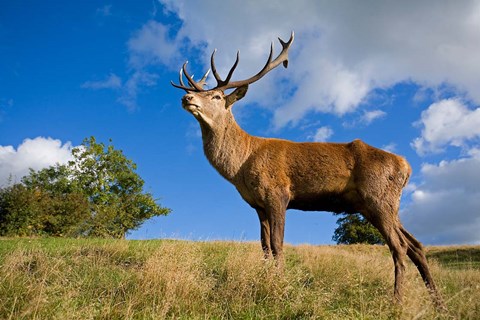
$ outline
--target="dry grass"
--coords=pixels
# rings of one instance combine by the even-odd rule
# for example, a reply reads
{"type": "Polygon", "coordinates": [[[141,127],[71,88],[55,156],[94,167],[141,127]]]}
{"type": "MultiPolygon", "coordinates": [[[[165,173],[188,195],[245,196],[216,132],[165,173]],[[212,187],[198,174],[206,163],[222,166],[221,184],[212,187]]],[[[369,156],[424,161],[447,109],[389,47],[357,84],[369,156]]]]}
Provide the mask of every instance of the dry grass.
{"type": "Polygon", "coordinates": [[[433,308],[426,290],[413,265],[409,265],[405,301],[402,307],[392,305],[393,277],[393,266],[388,250],[380,246],[287,246],[286,251],[286,265],[282,272],[273,262],[264,260],[258,243],[219,242],[68,240],[56,239],[10,239],[0,241],[0,319],[415,319],[480,319],[480,247],[456,247],[430,248],[432,270],[448,306],[449,312],[438,314],[433,308]]]}

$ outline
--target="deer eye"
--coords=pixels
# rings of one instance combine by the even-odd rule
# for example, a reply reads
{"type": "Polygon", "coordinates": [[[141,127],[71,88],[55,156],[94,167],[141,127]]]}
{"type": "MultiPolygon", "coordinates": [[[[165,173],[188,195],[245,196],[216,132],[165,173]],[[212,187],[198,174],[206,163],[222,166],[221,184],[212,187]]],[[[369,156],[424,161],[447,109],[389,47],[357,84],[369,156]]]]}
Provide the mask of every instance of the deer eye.
{"type": "Polygon", "coordinates": [[[220,100],[221,98],[221,96],[219,95],[215,95],[211,98],[213,99],[220,100]]]}

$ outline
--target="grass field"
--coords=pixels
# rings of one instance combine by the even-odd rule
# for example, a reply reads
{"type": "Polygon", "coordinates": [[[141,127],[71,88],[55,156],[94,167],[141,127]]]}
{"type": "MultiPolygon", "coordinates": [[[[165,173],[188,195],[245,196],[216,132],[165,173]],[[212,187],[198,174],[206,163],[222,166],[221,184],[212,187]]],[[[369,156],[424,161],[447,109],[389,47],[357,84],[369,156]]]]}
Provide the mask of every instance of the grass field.
{"type": "Polygon", "coordinates": [[[200,242],[157,240],[147,241],[48,239],[0,239],[0,319],[480,319],[480,246],[458,247],[432,247],[427,249],[432,271],[449,310],[440,314],[436,312],[415,267],[410,262],[408,269],[405,301],[401,307],[392,304],[393,279],[393,265],[387,247],[362,245],[348,246],[286,246],[286,269],[281,273],[271,261],[263,261],[259,243],[225,242],[200,242]]]}

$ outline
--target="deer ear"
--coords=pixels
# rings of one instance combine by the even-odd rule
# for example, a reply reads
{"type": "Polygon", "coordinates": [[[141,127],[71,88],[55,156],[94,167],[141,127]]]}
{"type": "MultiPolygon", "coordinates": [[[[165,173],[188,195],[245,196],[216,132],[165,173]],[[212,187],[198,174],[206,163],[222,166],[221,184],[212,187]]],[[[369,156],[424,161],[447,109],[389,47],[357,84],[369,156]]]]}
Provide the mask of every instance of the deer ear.
{"type": "Polygon", "coordinates": [[[243,98],[245,95],[248,89],[248,84],[237,88],[238,89],[236,89],[226,97],[226,101],[225,108],[229,108],[237,101],[243,98]]]}

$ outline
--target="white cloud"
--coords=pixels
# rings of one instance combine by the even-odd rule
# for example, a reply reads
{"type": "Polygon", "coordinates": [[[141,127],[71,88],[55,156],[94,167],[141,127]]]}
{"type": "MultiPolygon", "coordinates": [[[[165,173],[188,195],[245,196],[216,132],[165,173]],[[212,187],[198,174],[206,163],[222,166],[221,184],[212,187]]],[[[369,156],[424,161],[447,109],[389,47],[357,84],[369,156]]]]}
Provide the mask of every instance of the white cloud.
{"type": "MultiPolygon", "coordinates": [[[[118,76],[112,73],[104,80],[98,81],[88,81],[82,84],[82,88],[93,89],[115,89],[120,91],[117,101],[125,106],[131,111],[137,109],[137,97],[142,88],[156,85],[158,77],[158,75],[149,70],[152,66],[162,65],[172,69],[176,69],[180,67],[173,63],[182,45],[182,38],[169,38],[169,27],[159,22],[150,20],[132,34],[131,38],[127,41],[128,55],[128,75],[126,80],[122,84],[122,79],[118,76]]],[[[99,11],[99,13],[110,13],[111,6],[106,6],[99,11]]],[[[156,7],[154,6],[154,12],[156,7]]]]}
{"type": "Polygon", "coordinates": [[[369,110],[371,111],[363,110],[363,111],[359,117],[351,121],[347,121],[343,122],[343,126],[348,128],[349,127],[367,126],[369,125],[376,120],[379,119],[386,117],[387,113],[381,110],[377,109],[375,110],[369,110]]]}
{"type": "Polygon", "coordinates": [[[382,149],[389,152],[395,152],[397,148],[397,147],[396,143],[392,143],[394,142],[390,143],[381,147],[381,149],[382,149]]]}
{"type": "Polygon", "coordinates": [[[424,154],[430,152],[438,152],[443,150],[446,146],[467,147],[468,142],[477,140],[480,136],[480,108],[471,110],[458,99],[446,99],[430,105],[426,110],[422,112],[421,119],[417,124],[422,127],[421,137],[416,138],[412,143],[412,145],[418,154],[424,154]]]}
{"type": "Polygon", "coordinates": [[[142,87],[150,87],[156,85],[158,77],[156,74],[140,69],[132,72],[127,80],[123,84],[120,77],[112,73],[105,80],[97,81],[88,81],[82,84],[82,88],[97,90],[102,89],[116,89],[120,91],[120,95],[117,100],[120,103],[127,107],[131,112],[137,108],[137,96],[142,87]]]}
{"type": "Polygon", "coordinates": [[[422,166],[423,183],[414,190],[411,196],[411,202],[402,213],[402,218],[407,228],[424,242],[428,244],[480,244],[480,185],[477,181],[480,181],[480,158],[469,158],[452,161],[442,161],[438,165],[426,164],[422,166]]]}
{"type": "Polygon", "coordinates": [[[468,150],[468,154],[470,157],[480,159],[480,149],[477,145],[477,147],[474,147],[468,150]]]}
{"type": "MultiPolygon", "coordinates": [[[[412,1],[406,2],[310,1],[296,1],[274,5],[270,2],[246,1],[211,1],[192,2],[164,0],[167,9],[177,14],[183,23],[177,39],[188,39],[191,45],[203,44],[205,65],[208,65],[208,58],[214,47],[218,48],[217,58],[220,71],[224,74],[233,61],[236,49],[240,49],[242,53],[236,78],[245,78],[260,69],[266,58],[269,42],[277,36],[286,38],[291,30],[295,30],[297,37],[291,50],[289,71],[276,70],[251,88],[246,101],[255,101],[265,107],[277,106],[274,112],[274,126],[278,128],[291,123],[295,124],[310,111],[328,112],[341,115],[355,110],[373,89],[390,87],[399,82],[410,81],[418,84],[423,88],[437,88],[447,82],[475,102],[480,102],[480,58],[477,54],[480,50],[480,3],[475,1],[451,2],[442,2],[432,6],[430,2],[412,1]],[[293,87],[293,95],[283,93],[286,88],[291,93],[293,87]]],[[[160,43],[164,42],[164,35],[159,32],[160,43]]],[[[167,47],[166,52],[174,53],[167,47]]],[[[154,47],[151,52],[159,52],[154,47]]]]}
{"type": "Polygon", "coordinates": [[[137,108],[137,96],[140,90],[144,87],[150,87],[156,85],[158,77],[156,74],[140,69],[132,72],[127,80],[123,84],[120,77],[112,73],[104,80],[96,81],[88,81],[82,84],[82,88],[95,90],[106,89],[115,89],[120,91],[120,95],[117,100],[117,101],[127,107],[131,112],[137,108]]]}
{"type": "Polygon", "coordinates": [[[93,89],[95,90],[102,89],[117,89],[122,87],[122,82],[121,78],[113,73],[111,73],[105,80],[95,81],[87,81],[80,86],[83,88],[93,89]]]}
{"type": "Polygon", "coordinates": [[[154,86],[156,84],[158,77],[156,74],[148,72],[142,70],[138,70],[133,73],[126,82],[123,87],[121,96],[119,97],[117,101],[124,105],[131,111],[135,110],[137,107],[137,96],[140,89],[145,86],[148,87],[154,86]]]}
{"type": "Polygon", "coordinates": [[[311,137],[314,142],[324,142],[328,140],[333,134],[333,130],[329,127],[328,126],[324,126],[317,129],[313,137],[311,137]]]}
{"type": "Polygon", "coordinates": [[[169,27],[157,21],[151,20],[146,23],[137,31],[133,35],[128,41],[129,64],[130,74],[121,90],[122,92],[117,101],[126,106],[129,110],[133,110],[137,108],[137,96],[140,90],[146,86],[148,87],[156,85],[158,75],[148,70],[148,67],[159,64],[176,70],[179,66],[173,66],[173,61],[177,55],[182,41],[169,38],[169,27]]]}
{"type": "Polygon", "coordinates": [[[370,111],[365,111],[362,116],[361,119],[362,122],[367,125],[371,124],[374,120],[382,118],[386,116],[387,114],[387,113],[381,110],[372,110],[370,111]]]}
{"type": "Polygon", "coordinates": [[[72,159],[71,153],[72,147],[71,143],[67,142],[63,144],[60,140],[50,138],[39,137],[32,139],[25,139],[16,149],[12,146],[0,146],[0,186],[5,185],[10,177],[13,177],[13,182],[18,181],[29,172],[29,168],[37,170],[59,163],[65,163],[72,159]]]}
{"type": "MultiPolygon", "coordinates": [[[[334,65],[331,61],[311,57],[309,51],[300,52],[299,61],[310,61],[305,65],[296,65],[291,68],[295,68],[292,80],[297,83],[298,88],[293,97],[280,101],[280,107],[275,110],[274,115],[274,127],[278,129],[290,123],[297,124],[310,110],[332,113],[339,115],[343,115],[354,110],[362,101],[366,96],[370,89],[368,85],[361,80],[358,74],[354,73],[340,65],[334,65]],[[313,72],[311,70],[319,70],[319,73],[313,72]]],[[[256,97],[264,105],[268,105],[271,103],[264,97],[256,97]]]]}
{"type": "MultiPolygon", "coordinates": [[[[171,63],[173,58],[178,54],[178,46],[180,41],[176,41],[169,37],[169,27],[151,19],[145,24],[128,40],[129,60],[130,65],[136,70],[140,70],[148,65],[160,63],[168,67],[171,63]]],[[[175,67],[172,69],[176,69],[179,67],[175,67]]]]}

